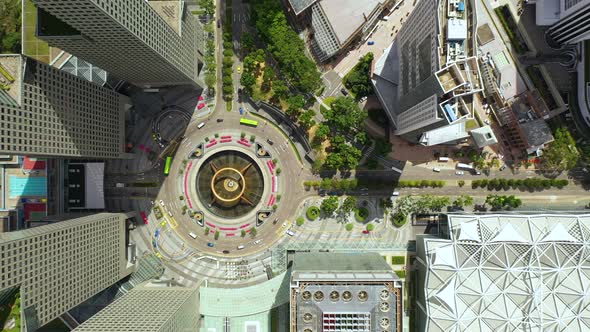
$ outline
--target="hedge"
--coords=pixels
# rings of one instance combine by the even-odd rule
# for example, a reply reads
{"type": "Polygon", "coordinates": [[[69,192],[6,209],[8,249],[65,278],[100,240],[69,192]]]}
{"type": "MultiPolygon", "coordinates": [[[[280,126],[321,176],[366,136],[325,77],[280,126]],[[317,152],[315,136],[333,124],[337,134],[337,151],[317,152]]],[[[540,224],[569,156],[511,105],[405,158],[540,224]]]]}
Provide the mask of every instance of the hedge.
{"type": "Polygon", "coordinates": [[[315,206],[312,206],[307,209],[306,214],[307,218],[311,221],[315,220],[319,217],[320,213],[320,209],[319,208],[315,206]]]}

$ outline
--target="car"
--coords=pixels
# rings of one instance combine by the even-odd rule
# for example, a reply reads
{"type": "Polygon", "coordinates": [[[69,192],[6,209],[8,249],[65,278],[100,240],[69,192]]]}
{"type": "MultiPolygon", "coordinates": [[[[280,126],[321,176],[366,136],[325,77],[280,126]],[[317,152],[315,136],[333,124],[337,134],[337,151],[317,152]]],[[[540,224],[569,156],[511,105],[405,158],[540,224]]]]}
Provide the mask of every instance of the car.
{"type": "Polygon", "coordinates": [[[398,196],[401,194],[399,192],[395,191],[392,193],[392,196],[398,196]]]}
{"type": "Polygon", "coordinates": [[[361,103],[365,102],[367,99],[366,95],[364,98],[363,96],[360,100],[361,103]]]}
{"type": "Polygon", "coordinates": [[[474,174],[477,175],[481,175],[481,172],[479,171],[475,171],[474,174]]]}
{"type": "Polygon", "coordinates": [[[189,236],[194,239],[197,239],[197,235],[195,233],[191,232],[189,232],[189,236]]]}
{"type": "Polygon", "coordinates": [[[288,231],[287,229],[286,234],[290,236],[294,236],[295,234],[293,231],[289,230],[288,231]]]}
{"type": "Polygon", "coordinates": [[[268,139],[266,141],[269,145],[273,145],[274,143],[272,140],[268,139]]]}
{"type": "Polygon", "coordinates": [[[144,224],[146,224],[147,226],[148,222],[148,219],[145,212],[143,210],[141,213],[141,216],[143,220],[144,224]]]}
{"type": "Polygon", "coordinates": [[[287,221],[285,221],[282,225],[282,227],[286,227],[287,225],[287,221]]]}
{"type": "Polygon", "coordinates": [[[255,245],[260,244],[262,240],[260,239],[257,240],[253,242],[255,245]]]}
{"type": "Polygon", "coordinates": [[[216,121],[219,123],[224,121],[224,119],[218,118],[216,121]]]}
{"type": "Polygon", "coordinates": [[[222,253],[224,254],[228,254],[231,252],[228,250],[223,250],[222,253]]]}
{"type": "Polygon", "coordinates": [[[150,201],[151,205],[154,205],[156,203],[153,201],[154,200],[150,201]]]}
{"type": "Polygon", "coordinates": [[[238,247],[237,245],[237,250],[241,250],[245,248],[245,246],[243,245],[239,245],[238,247]]]}
{"type": "Polygon", "coordinates": [[[172,217],[173,217],[173,215],[171,211],[168,211],[169,216],[172,217]]]}
{"type": "Polygon", "coordinates": [[[240,73],[241,73],[241,68],[239,65],[237,68],[237,72],[240,73]]]}
{"type": "Polygon", "coordinates": [[[362,233],[363,234],[368,234],[371,232],[367,230],[363,230],[362,233]]]}
{"type": "Polygon", "coordinates": [[[367,44],[368,45],[370,46],[375,44],[375,42],[373,41],[368,41],[367,44]]]}
{"type": "Polygon", "coordinates": [[[437,172],[441,172],[441,169],[436,167],[432,169],[434,170],[432,171],[437,172]]]}
{"type": "Polygon", "coordinates": [[[343,95],[346,96],[348,95],[348,91],[345,89],[343,88],[340,90],[343,95]]]}
{"type": "Polygon", "coordinates": [[[275,218],[273,222],[273,224],[276,224],[278,222],[278,218],[275,218]]]}
{"type": "Polygon", "coordinates": [[[242,107],[240,107],[239,110],[240,115],[242,115],[244,111],[242,107]]]}
{"type": "Polygon", "coordinates": [[[485,119],[484,122],[486,125],[490,125],[490,123],[491,123],[489,119],[485,119]]]}
{"type": "Polygon", "coordinates": [[[159,202],[163,207],[165,205],[163,201],[164,200],[160,200],[159,202]]]}
{"type": "Polygon", "coordinates": [[[501,171],[505,170],[507,166],[505,164],[503,165],[498,169],[501,171]]]}
{"type": "Polygon", "coordinates": [[[456,171],[455,174],[458,175],[464,175],[465,174],[464,171],[456,171]]]}
{"type": "Polygon", "coordinates": [[[214,247],[214,243],[210,242],[208,242],[207,245],[209,247],[214,247]]]}

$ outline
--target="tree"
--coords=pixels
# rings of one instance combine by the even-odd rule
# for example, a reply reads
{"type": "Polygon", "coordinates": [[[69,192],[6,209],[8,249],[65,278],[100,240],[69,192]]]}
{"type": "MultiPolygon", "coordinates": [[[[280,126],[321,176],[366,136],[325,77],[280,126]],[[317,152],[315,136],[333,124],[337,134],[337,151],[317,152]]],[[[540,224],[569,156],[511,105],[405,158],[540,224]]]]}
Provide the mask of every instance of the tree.
{"type": "Polygon", "coordinates": [[[345,225],[345,229],[348,231],[352,231],[354,227],[354,225],[355,224],[349,223],[345,225]]]}
{"type": "Polygon", "coordinates": [[[580,156],[576,146],[576,142],[567,128],[561,127],[554,132],[554,140],[547,148],[543,149],[543,154],[541,158],[541,164],[543,165],[543,169],[547,171],[560,173],[565,170],[570,170],[576,166],[580,156]]]}
{"type": "Polygon", "coordinates": [[[264,70],[262,83],[261,88],[262,91],[269,91],[271,87],[271,83],[272,81],[275,77],[275,72],[273,68],[269,66],[266,66],[264,70]]]}
{"type": "Polygon", "coordinates": [[[315,133],[315,136],[318,140],[323,141],[325,140],[330,133],[330,129],[326,124],[322,123],[318,126],[318,127],[315,133]]]}
{"type": "Polygon", "coordinates": [[[351,131],[359,131],[363,125],[367,115],[366,111],[360,109],[357,103],[350,97],[338,97],[332,102],[331,109],[324,109],[323,114],[328,121],[330,126],[333,126],[336,131],[348,133],[351,131]]]}
{"type": "Polygon", "coordinates": [[[373,225],[375,224],[367,224],[366,229],[368,231],[373,231],[375,226],[373,225]]]}
{"type": "Polygon", "coordinates": [[[296,222],[297,226],[301,226],[303,225],[305,220],[304,219],[302,216],[299,216],[296,220],[296,222]]]}
{"type": "Polygon", "coordinates": [[[204,79],[204,81],[208,88],[211,89],[215,88],[216,80],[216,76],[215,72],[211,72],[207,71],[205,74],[204,79]]]}
{"type": "Polygon", "coordinates": [[[322,201],[320,208],[324,213],[325,215],[330,216],[338,209],[339,203],[338,198],[335,196],[330,196],[322,201]]]}
{"type": "Polygon", "coordinates": [[[255,43],[252,34],[246,32],[242,34],[241,44],[242,48],[242,49],[248,53],[253,51],[255,48],[255,43]]]}
{"type": "Polygon", "coordinates": [[[279,99],[285,99],[289,92],[289,89],[286,84],[283,80],[276,80],[274,81],[273,82],[273,88],[274,96],[279,99]]]}
{"type": "Polygon", "coordinates": [[[245,237],[247,233],[246,232],[243,228],[241,231],[241,237],[245,237]]]}
{"type": "Polygon", "coordinates": [[[316,114],[314,110],[310,109],[302,113],[299,117],[299,122],[301,126],[307,129],[315,125],[315,121],[314,118],[316,114]]]}
{"type": "Polygon", "coordinates": [[[373,86],[371,80],[371,68],[374,56],[373,57],[373,53],[369,52],[359,60],[359,61],[348,74],[344,77],[343,81],[345,86],[358,98],[359,98],[373,94],[373,86]]]}
{"type": "Polygon", "coordinates": [[[257,235],[257,231],[255,227],[251,227],[253,228],[250,228],[250,234],[253,238],[254,237],[257,235]]]}
{"type": "Polygon", "coordinates": [[[245,89],[250,92],[252,91],[252,88],[256,82],[256,79],[252,73],[248,72],[244,72],[241,77],[240,80],[241,85],[244,86],[245,89]]]}
{"type": "Polygon", "coordinates": [[[204,10],[205,14],[210,15],[208,16],[213,16],[215,12],[215,4],[213,0],[199,0],[199,2],[198,3],[200,8],[204,10]]]}
{"type": "Polygon", "coordinates": [[[341,211],[345,214],[347,214],[351,212],[355,209],[357,205],[357,201],[356,197],[352,196],[348,196],[343,202],[342,206],[340,207],[341,211]]]}

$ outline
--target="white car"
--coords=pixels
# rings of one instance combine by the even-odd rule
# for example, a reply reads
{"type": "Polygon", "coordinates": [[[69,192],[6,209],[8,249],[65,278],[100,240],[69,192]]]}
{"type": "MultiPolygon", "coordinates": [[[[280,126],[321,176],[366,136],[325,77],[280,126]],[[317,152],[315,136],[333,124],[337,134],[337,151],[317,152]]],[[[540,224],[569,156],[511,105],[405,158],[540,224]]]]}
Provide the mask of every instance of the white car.
{"type": "Polygon", "coordinates": [[[260,244],[262,240],[260,239],[257,240],[253,242],[255,245],[260,244]]]}
{"type": "Polygon", "coordinates": [[[286,234],[290,236],[294,236],[295,234],[293,231],[289,230],[288,231],[287,229],[286,234]]]}
{"type": "Polygon", "coordinates": [[[172,217],[173,217],[173,215],[171,211],[168,211],[169,216],[172,217]]]}
{"type": "Polygon", "coordinates": [[[490,125],[490,123],[491,123],[489,119],[485,119],[484,122],[486,125],[490,125]]]}
{"type": "Polygon", "coordinates": [[[165,205],[163,201],[164,200],[160,200],[159,202],[163,207],[165,205]]]}
{"type": "Polygon", "coordinates": [[[456,171],[455,174],[458,175],[464,175],[465,174],[464,171],[456,171]]]}

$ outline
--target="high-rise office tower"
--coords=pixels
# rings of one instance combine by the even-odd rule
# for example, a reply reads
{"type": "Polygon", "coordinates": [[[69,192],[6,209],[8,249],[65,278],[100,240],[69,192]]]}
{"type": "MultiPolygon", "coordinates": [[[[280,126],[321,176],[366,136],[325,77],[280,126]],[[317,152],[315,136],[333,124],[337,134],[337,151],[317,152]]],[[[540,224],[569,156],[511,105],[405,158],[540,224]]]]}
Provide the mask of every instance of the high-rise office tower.
{"type": "Polygon", "coordinates": [[[140,332],[186,332],[198,330],[199,308],[199,296],[198,287],[184,287],[173,281],[167,280],[154,280],[138,285],[126,294],[112,303],[75,329],[76,332],[102,332],[117,331],[140,332]]]}
{"type": "Polygon", "coordinates": [[[126,214],[100,213],[25,230],[0,234],[0,293],[16,288],[20,289],[21,309],[24,314],[21,320],[27,331],[33,331],[53,320],[72,308],[122,279],[133,271],[134,265],[129,262],[128,256],[126,218],[126,214]]]}
{"type": "Polygon", "coordinates": [[[110,90],[50,66],[19,55],[0,56],[0,66],[5,70],[0,72],[0,83],[3,87],[0,91],[0,153],[18,155],[99,158],[119,158],[124,152],[124,110],[130,103],[128,98],[110,90]]]}
{"type": "Polygon", "coordinates": [[[476,93],[482,91],[482,84],[475,54],[473,26],[470,22],[473,10],[469,1],[447,5],[446,1],[418,1],[415,8],[401,27],[393,42],[375,64],[372,79],[376,94],[384,108],[394,128],[394,134],[413,142],[428,146],[456,143],[470,136],[465,123],[473,118],[474,106],[473,98],[476,93]]]}
{"type": "Polygon", "coordinates": [[[537,0],[529,2],[536,3],[536,24],[543,26],[551,25],[548,32],[551,38],[556,42],[560,44],[574,44],[584,40],[590,39],[590,0],[537,0]]]}
{"type": "Polygon", "coordinates": [[[199,64],[197,52],[197,20],[186,9],[183,1],[106,0],[32,0],[39,9],[38,36],[53,46],[60,48],[97,66],[117,77],[140,86],[151,86],[175,84],[196,84],[199,64]]]}

